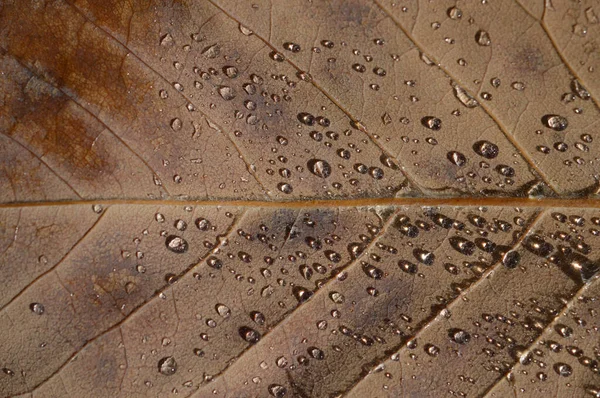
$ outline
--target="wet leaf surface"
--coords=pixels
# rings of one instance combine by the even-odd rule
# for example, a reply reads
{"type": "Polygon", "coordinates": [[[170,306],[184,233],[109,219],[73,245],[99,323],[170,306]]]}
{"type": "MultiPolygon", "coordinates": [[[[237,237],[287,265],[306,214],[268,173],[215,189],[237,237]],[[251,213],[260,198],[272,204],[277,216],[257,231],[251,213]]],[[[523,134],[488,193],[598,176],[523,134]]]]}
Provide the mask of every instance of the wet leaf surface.
{"type": "Polygon", "coordinates": [[[173,1],[0,0],[0,279],[0,396],[41,397],[198,397],[599,396],[600,227],[598,126],[600,9],[595,1],[430,2],[426,1],[173,1]]]}

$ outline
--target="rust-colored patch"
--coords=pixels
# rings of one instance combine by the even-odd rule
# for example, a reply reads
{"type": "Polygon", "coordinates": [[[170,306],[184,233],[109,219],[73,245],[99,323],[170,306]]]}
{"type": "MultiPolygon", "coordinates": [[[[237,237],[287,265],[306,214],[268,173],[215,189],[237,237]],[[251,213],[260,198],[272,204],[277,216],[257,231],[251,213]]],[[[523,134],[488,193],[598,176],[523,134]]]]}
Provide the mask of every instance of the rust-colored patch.
{"type": "MultiPolygon", "coordinates": [[[[18,95],[13,94],[4,104],[4,111],[11,116],[10,127],[5,133],[24,144],[38,156],[47,158],[53,164],[82,180],[93,180],[103,173],[111,173],[113,166],[108,162],[110,158],[100,145],[96,146],[95,142],[104,129],[102,125],[91,117],[59,90],[29,73],[29,77],[18,82],[18,95]]],[[[15,63],[5,63],[13,67],[18,68],[15,63]]]]}

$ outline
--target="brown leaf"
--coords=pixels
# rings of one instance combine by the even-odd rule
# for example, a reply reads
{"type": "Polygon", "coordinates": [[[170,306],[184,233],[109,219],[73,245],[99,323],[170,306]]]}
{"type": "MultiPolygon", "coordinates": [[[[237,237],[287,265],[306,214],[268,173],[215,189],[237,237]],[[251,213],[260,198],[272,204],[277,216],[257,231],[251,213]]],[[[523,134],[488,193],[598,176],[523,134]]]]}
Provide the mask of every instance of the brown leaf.
{"type": "Polygon", "coordinates": [[[171,396],[215,397],[580,396],[599,394],[600,215],[598,154],[600,9],[594,1],[454,2],[355,0],[344,1],[134,0],[6,0],[0,2],[0,258],[0,397],[102,397],[171,396]]]}

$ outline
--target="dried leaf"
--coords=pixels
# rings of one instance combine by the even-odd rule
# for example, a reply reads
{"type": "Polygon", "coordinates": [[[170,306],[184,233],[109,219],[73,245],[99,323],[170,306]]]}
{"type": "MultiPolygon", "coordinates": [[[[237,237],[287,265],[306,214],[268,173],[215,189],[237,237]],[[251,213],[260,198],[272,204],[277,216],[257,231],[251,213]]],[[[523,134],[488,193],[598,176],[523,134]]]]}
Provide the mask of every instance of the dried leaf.
{"type": "Polygon", "coordinates": [[[221,397],[574,396],[599,396],[600,205],[599,128],[600,9],[595,1],[481,2],[255,0],[164,1],[0,0],[0,274],[0,397],[109,397],[166,396],[221,397]]]}

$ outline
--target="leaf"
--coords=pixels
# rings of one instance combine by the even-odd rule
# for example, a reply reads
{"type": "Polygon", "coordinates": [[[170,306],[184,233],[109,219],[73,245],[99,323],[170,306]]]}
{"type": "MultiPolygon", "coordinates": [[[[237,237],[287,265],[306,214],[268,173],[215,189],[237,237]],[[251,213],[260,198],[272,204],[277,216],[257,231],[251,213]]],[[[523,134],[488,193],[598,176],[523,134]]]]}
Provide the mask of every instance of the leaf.
{"type": "Polygon", "coordinates": [[[598,396],[600,268],[599,154],[599,7],[594,1],[481,2],[301,1],[176,1],[0,0],[0,273],[3,282],[0,297],[0,396],[43,397],[76,396],[310,397],[481,396],[598,396]]]}

